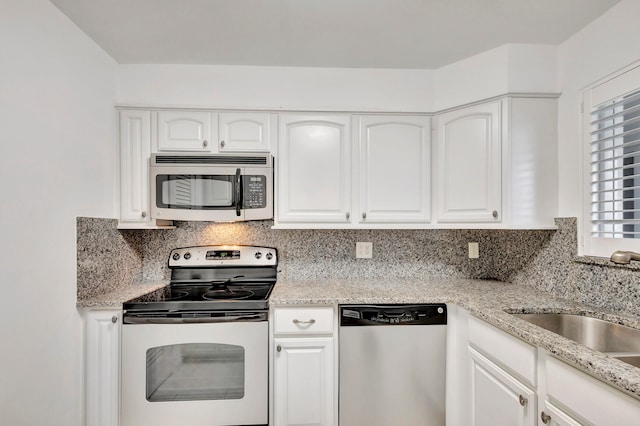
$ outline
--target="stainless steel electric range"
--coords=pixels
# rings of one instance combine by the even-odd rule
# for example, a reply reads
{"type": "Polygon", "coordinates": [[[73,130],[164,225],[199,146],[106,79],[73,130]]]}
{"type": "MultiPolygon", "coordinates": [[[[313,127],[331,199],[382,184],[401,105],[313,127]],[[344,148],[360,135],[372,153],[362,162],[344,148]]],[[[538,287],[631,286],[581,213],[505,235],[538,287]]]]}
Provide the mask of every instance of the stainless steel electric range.
{"type": "Polygon", "coordinates": [[[275,248],[248,246],[205,246],[174,249],[170,254],[168,264],[171,269],[171,282],[164,296],[155,301],[134,301],[123,304],[121,421],[122,426],[168,425],[185,424],[192,426],[243,425],[267,425],[268,419],[268,298],[276,282],[277,268],[277,252],[275,248]]]}

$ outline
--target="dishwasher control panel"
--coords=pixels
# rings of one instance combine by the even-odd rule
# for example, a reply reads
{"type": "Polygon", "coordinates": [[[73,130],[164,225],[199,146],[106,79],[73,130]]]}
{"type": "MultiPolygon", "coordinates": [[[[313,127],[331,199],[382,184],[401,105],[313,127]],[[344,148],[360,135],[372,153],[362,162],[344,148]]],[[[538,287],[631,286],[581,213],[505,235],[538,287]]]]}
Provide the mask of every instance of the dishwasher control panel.
{"type": "Polygon", "coordinates": [[[396,304],[392,305],[340,305],[340,326],[398,325],[439,325],[447,323],[447,313],[445,304],[421,304],[401,305],[396,304]]]}

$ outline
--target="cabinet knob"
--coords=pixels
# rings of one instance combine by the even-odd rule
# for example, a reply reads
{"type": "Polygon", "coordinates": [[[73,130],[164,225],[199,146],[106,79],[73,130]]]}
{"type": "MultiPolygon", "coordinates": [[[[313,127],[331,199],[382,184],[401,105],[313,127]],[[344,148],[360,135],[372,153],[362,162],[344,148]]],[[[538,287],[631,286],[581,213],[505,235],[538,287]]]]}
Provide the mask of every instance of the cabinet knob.
{"type": "Polygon", "coordinates": [[[117,315],[113,315],[111,319],[112,323],[116,324],[115,323],[119,320],[118,319],[117,315]]]}
{"type": "Polygon", "coordinates": [[[493,218],[498,218],[498,211],[496,210],[495,209],[492,213],[493,218]]]}
{"type": "Polygon", "coordinates": [[[544,424],[549,424],[551,420],[551,416],[550,416],[543,411],[541,413],[541,419],[544,424]]]}
{"type": "Polygon", "coordinates": [[[208,145],[208,141],[207,140],[203,140],[203,147],[205,147],[205,149],[208,145]]]}
{"type": "Polygon", "coordinates": [[[362,214],[362,218],[363,220],[366,219],[366,212],[363,212],[362,214]]]}
{"type": "Polygon", "coordinates": [[[346,212],[346,219],[349,219],[350,217],[350,213],[348,212],[346,212]]]}
{"type": "Polygon", "coordinates": [[[147,214],[145,211],[142,211],[141,213],[141,217],[144,218],[146,218],[147,214]]]}
{"type": "Polygon", "coordinates": [[[225,142],[223,139],[220,143],[220,147],[223,148],[225,147],[225,142]]]}
{"type": "Polygon", "coordinates": [[[277,352],[281,352],[282,349],[280,345],[276,345],[278,346],[276,348],[277,352]]]}
{"type": "Polygon", "coordinates": [[[523,396],[524,395],[519,395],[519,402],[521,406],[525,406],[528,402],[528,399],[523,396]]]}

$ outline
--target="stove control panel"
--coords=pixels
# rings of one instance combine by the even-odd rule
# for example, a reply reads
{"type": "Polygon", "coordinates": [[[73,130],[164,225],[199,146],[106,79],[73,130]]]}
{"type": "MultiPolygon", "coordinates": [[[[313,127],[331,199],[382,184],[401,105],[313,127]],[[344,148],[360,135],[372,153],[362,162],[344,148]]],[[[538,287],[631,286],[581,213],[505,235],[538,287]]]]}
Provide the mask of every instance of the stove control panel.
{"type": "Polygon", "coordinates": [[[229,266],[273,266],[277,265],[277,251],[275,248],[256,246],[226,246],[198,246],[173,249],[170,254],[168,263],[170,267],[229,266]]]}

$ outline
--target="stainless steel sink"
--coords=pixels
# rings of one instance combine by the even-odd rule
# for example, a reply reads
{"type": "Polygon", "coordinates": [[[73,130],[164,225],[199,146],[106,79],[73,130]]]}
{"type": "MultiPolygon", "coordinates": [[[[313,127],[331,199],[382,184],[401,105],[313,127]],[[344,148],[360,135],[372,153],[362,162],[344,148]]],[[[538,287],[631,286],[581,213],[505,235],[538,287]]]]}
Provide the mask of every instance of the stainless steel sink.
{"type": "Polygon", "coordinates": [[[615,358],[632,365],[640,368],[640,355],[638,356],[615,356],[615,358]]]}
{"type": "Polygon", "coordinates": [[[568,314],[543,313],[539,314],[513,314],[514,316],[560,335],[595,350],[619,359],[630,364],[640,367],[640,330],[614,323],[590,317],[568,314]]]}

